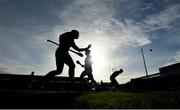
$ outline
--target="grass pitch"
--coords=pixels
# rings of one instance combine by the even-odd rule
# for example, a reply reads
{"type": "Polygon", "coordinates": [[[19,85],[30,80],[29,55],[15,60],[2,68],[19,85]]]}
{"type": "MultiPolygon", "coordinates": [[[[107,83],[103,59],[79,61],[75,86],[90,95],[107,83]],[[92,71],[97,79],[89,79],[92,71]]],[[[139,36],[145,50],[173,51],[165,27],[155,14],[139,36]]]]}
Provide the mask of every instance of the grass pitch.
{"type": "Polygon", "coordinates": [[[1,90],[0,93],[1,100],[1,104],[0,108],[26,108],[24,109],[31,108],[39,108],[43,109],[50,108],[72,108],[79,109],[77,108],[98,109],[121,109],[119,108],[128,109],[142,109],[140,108],[146,109],[159,108],[157,109],[164,108],[180,108],[180,91],[156,91],[138,92],[134,92],[112,91],[91,91],[87,92],[59,91],[52,91],[32,90],[1,90]]]}
{"type": "Polygon", "coordinates": [[[84,94],[80,96],[75,98],[75,107],[80,108],[125,108],[139,108],[137,109],[146,108],[180,108],[180,91],[167,91],[149,92],[124,92],[118,91],[114,92],[110,91],[108,92],[92,92],[84,93],[84,94]]]}

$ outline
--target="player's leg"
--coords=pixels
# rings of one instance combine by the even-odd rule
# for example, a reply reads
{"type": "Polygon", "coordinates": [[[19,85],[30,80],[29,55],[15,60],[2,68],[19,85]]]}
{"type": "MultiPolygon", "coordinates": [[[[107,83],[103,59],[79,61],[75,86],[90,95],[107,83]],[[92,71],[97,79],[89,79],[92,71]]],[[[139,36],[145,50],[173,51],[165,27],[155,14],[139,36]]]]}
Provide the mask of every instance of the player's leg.
{"type": "Polygon", "coordinates": [[[59,74],[61,74],[64,66],[64,63],[62,59],[58,58],[56,58],[56,67],[57,69],[49,72],[49,73],[44,76],[49,77],[53,77],[59,74]]]}
{"type": "Polygon", "coordinates": [[[91,74],[93,73],[89,71],[88,73],[88,77],[95,86],[97,86],[97,82],[95,81],[93,75],[91,74]]]}
{"type": "Polygon", "coordinates": [[[110,80],[111,80],[111,84],[114,85],[118,82],[115,80],[116,79],[111,77],[110,80]]]}
{"type": "Polygon", "coordinates": [[[74,78],[75,70],[75,65],[70,55],[68,54],[65,59],[64,61],[66,65],[67,64],[69,66],[69,70],[68,73],[71,80],[75,79],[74,78]]]}
{"type": "Polygon", "coordinates": [[[64,59],[62,58],[56,58],[56,62],[57,74],[55,75],[61,74],[63,70],[64,66],[64,59]]]}
{"type": "Polygon", "coordinates": [[[81,73],[80,77],[81,79],[85,77],[84,76],[88,75],[86,74],[86,70],[85,70],[81,73]]]}
{"type": "Polygon", "coordinates": [[[86,74],[86,70],[85,70],[81,73],[80,77],[81,81],[82,84],[87,85],[88,83],[87,79],[83,78],[88,74],[86,74]]]}

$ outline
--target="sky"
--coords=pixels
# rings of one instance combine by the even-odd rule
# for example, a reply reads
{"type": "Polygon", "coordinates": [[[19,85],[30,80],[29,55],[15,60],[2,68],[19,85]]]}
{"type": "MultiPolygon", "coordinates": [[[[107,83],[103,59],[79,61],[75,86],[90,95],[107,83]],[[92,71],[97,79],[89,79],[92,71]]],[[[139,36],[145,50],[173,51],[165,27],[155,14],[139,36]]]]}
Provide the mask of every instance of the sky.
{"type": "MultiPolygon", "coordinates": [[[[74,42],[80,47],[87,47],[88,44],[92,44],[91,55],[93,58],[93,73],[95,80],[99,81],[110,82],[109,78],[112,73],[122,68],[125,71],[116,78],[120,84],[130,81],[130,79],[140,77],[146,75],[142,57],[141,48],[143,49],[147,67],[148,74],[154,74],[159,72],[159,68],[175,63],[180,62],[180,0],[0,0],[0,73],[13,74],[22,74],[29,75],[33,70],[36,75],[45,75],[50,71],[56,69],[55,56],[56,45],[46,42],[47,38],[57,42],[60,34],[70,31],[74,29],[78,30],[80,34],[78,39],[74,42]]],[[[85,56],[83,57],[79,57],[71,52],[70,54],[74,61],[79,60],[84,63],[85,56]]],[[[78,78],[83,70],[80,66],[76,64],[75,76],[78,78]]],[[[68,67],[65,65],[63,73],[58,76],[68,76],[68,67]]]]}

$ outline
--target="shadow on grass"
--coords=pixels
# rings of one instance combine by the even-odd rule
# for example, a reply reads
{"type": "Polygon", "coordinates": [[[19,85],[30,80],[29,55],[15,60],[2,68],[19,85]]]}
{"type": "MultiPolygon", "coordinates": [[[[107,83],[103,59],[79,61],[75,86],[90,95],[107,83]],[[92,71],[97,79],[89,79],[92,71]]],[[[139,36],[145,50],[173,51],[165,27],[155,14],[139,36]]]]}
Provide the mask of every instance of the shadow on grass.
{"type": "Polygon", "coordinates": [[[32,108],[30,109],[37,108],[43,109],[56,108],[72,108],[71,104],[75,102],[73,102],[75,97],[77,97],[81,94],[80,92],[76,92],[58,91],[42,91],[22,90],[8,90],[2,91],[1,89],[0,94],[1,100],[1,104],[0,108],[6,108],[10,109],[15,108],[26,108],[24,109],[32,108]]]}

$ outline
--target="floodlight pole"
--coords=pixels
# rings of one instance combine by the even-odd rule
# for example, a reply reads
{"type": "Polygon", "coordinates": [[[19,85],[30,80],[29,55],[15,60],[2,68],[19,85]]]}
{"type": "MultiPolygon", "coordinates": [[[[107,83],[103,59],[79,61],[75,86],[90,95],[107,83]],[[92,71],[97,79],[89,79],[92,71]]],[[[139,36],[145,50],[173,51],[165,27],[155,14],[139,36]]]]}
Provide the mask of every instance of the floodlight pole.
{"type": "Polygon", "coordinates": [[[148,76],[148,73],[146,63],[143,50],[141,47],[141,50],[143,58],[144,65],[146,73],[146,76],[148,76]]]}

